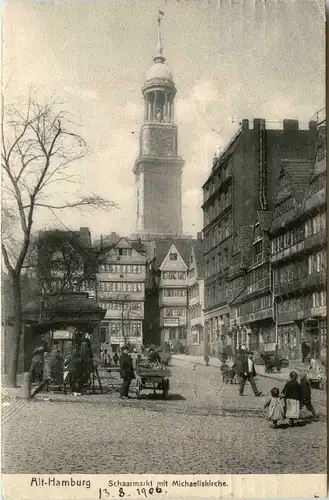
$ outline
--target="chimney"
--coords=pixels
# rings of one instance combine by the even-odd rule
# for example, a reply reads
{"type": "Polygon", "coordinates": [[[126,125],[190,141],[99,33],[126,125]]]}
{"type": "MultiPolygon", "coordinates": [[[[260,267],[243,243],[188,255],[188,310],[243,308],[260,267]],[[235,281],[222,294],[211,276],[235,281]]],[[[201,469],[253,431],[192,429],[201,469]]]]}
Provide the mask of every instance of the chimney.
{"type": "Polygon", "coordinates": [[[284,119],[283,122],[283,130],[286,131],[298,131],[299,129],[299,122],[298,120],[284,119]]]}
{"type": "Polygon", "coordinates": [[[310,121],[309,124],[309,130],[317,130],[317,122],[315,121],[310,121]]]}
{"type": "Polygon", "coordinates": [[[79,234],[81,241],[87,246],[91,246],[92,242],[91,241],[91,233],[89,229],[89,227],[80,227],[79,234]]]}
{"type": "Polygon", "coordinates": [[[255,118],[253,121],[253,127],[255,132],[259,133],[260,129],[262,128],[266,128],[266,126],[265,119],[255,118]]]}
{"type": "Polygon", "coordinates": [[[216,153],[214,153],[213,160],[212,159],[213,165],[213,167],[215,167],[217,163],[218,158],[217,157],[216,153]]]}
{"type": "Polygon", "coordinates": [[[247,119],[243,119],[241,125],[242,130],[249,130],[249,120],[247,119]]]}

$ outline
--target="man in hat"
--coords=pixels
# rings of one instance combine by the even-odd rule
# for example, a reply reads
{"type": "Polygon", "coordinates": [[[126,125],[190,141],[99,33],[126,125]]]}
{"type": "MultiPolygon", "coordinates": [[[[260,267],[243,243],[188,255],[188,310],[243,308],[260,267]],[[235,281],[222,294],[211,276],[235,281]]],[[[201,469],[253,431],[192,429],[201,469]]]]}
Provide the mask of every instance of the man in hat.
{"type": "Polygon", "coordinates": [[[257,388],[254,378],[256,376],[256,372],[254,363],[253,358],[253,352],[248,352],[246,357],[242,361],[242,376],[240,382],[240,388],[239,392],[240,396],[244,396],[243,395],[244,388],[247,380],[250,381],[251,386],[255,395],[255,396],[259,397],[263,394],[257,388]]]}
{"type": "Polygon", "coordinates": [[[129,350],[127,346],[122,347],[122,353],[120,357],[120,375],[123,380],[121,390],[121,398],[129,398],[129,389],[131,380],[135,379],[135,377],[132,358],[129,354],[129,350]]]}

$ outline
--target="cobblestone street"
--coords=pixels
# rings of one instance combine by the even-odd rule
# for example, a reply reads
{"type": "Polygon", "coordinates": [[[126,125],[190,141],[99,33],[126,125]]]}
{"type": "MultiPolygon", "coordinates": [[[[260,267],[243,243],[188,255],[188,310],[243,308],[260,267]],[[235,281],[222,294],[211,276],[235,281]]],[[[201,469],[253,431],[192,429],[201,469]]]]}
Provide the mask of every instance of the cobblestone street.
{"type": "MultiPolygon", "coordinates": [[[[83,396],[72,401],[34,401],[3,411],[3,431],[2,464],[4,473],[187,473],[324,473],[326,468],[326,395],[324,391],[313,390],[313,403],[320,416],[319,422],[309,423],[306,419],[308,412],[301,410],[301,427],[272,429],[263,410],[264,398],[255,398],[248,383],[243,397],[238,397],[238,385],[223,385],[219,368],[198,365],[176,359],[171,365],[172,373],[170,398],[166,401],[145,391],[140,400],[134,399],[121,401],[116,393],[93,396],[83,396]]],[[[266,395],[273,386],[282,388],[284,382],[257,377],[258,386],[266,395]]]]}

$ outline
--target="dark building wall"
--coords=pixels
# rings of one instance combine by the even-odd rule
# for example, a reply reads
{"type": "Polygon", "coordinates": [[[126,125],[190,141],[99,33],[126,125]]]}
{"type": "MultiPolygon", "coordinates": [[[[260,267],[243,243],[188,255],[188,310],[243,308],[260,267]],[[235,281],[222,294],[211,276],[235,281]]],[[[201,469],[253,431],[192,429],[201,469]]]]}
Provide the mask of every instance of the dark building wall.
{"type": "MultiPolygon", "coordinates": [[[[259,148],[259,119],[254,119],[254,129],[248,130],[243,130],[232,155],[233,175],[233,190],[234,194],[233,205],[234,230],[237,225],[253,224],[255,219],[256,211],[260,209],[259,193],[260,183],[259,148]]],[[[265,157],[266,179],[266,196],[269,210],[271,210],[276,193],[280,167],[282,159],[309,159],[314,160],[316,145],[317,130],[312,121],[309,130],[298,130],[298,121],[292,120],[284,120],[284,130],[265,130],[265,157]]]]}
{"type": "Polygon", "coordinates": [[[155,289],[148,289],[146,293],[144,308],[143,344],[151,344],[159,345],[161,342],[161,335],[159,323],[160,316],[159,299],[158,291],[155,289]]]}

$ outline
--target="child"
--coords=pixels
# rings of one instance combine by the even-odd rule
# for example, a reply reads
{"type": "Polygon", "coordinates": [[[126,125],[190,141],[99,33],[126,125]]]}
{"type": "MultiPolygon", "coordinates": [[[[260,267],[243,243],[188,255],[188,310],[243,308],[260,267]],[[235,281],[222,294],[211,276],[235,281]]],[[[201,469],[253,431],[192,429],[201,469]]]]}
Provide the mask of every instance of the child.
{"type": "Polygon", "coordinates": [[[290,420],[290,425],[294,426],[295,421],[299,419],[300,404],[301,398],[301,387],[298,381],[298,376],[296,372],[292,371],[289,376],[289,380],[286,384],[282,391],[281,396],[285,401],[285,417],[290,420]]]}
{"type": "Polygon", "coordinates": [[[268,419],[273,422],[273,428],[276,428],[278,420],[282,420],[284,416],[282,404],[278,394],[280,394],[279,389],[275,387],[271,389],[271,397],[269,397],[264,406],[264,409],[268,407],[269,409],[268,419]]]}
{"type": "Polygon", "coordinates": [[[222,376],[222,380],[225,384],[226,383],[228,382],[227,373],[229,369],[228,363],[226,361],[221,365],[222,376]]]}
{"type": "Polygon", "coordinates": [[[317,420],[317,416],[314,408],[311,401],[311,389],[309,381],[305,372],[300,379],[301,391],[301,409],[304,405],[305,406],[307,410],[311,412],[313,416],[313,420],[315,421],[317,420]]]}

